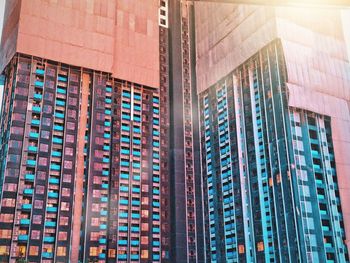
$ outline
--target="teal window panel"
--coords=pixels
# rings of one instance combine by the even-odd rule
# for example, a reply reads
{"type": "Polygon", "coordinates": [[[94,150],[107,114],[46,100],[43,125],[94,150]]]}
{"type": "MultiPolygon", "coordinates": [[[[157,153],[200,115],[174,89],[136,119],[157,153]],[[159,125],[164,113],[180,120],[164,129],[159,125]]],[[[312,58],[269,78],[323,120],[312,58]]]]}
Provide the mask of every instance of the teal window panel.
{"type": "Polygon", "coordinates": [[[127,258],[127,254],[118,254],[118,260],[126,260],[127,258]]]}
{"type": "Polygon", "coordinates": [[[153,124],[158,125],[159,125],[159,119],[155,118],[153,120],[153,124]]]}
{"type": "Polygon", "coordinates": [[[23,190],[23,194],[26,195],[32,195],[34,191],[32,190],[34,189],[28,188],[27,188],[23,190]]]}
{"type": "Polygon", "coordinates": [[[106,108],[105,113],[106,115],[110,115],[111,114],[111,110],[107,109],[106,108]]]}
{"type": "Polygon", "coordinates": [[[106,239],[104,238],[100,238],[99,240],[99,244],[106,244],[106,239]]]}
{"type": "Polygon", "coordinates": [[[134,121],[137,122],[141,122],[141,117],[137,116],[134,116],[134,121]]]}
{"type": "Polygon", "coordinates": [[[61,168],[61,166],[56,164],[51,164],[50,167],[51,170],[59,171],[61,168]]]}
{"type": "Polygon", "coordinates": [[[161,192],[157,189],[153,189],[153,194],[157,194],[157,195],[161,192]]]}
{"type": "Polygon", "coordinates": [[[53,137],[53,143],[60,144],[64,143],[63,142],[63,139],[57,137],[53,137]]]}
{"type": "Polygon", "coordinates": [[[137,105],[135,105],[134,108],[134,110],[139,111],[141,111],[141,106],[137,105]]]}
{"type": "Polygon", "coordinates": [[[158,104],[159,102],[159,98],[153,97],[153,103],[158,104]]]}
{"type": "Polygon", "coordinates": [[[132,164],[133,168],[140,168],[141,167],[140,163],[136,162],[133,162],[133,166],[132,164]]]}
{"type": "Polygon", "coordinates": [[[62,155],[62,153],[58,151],[52,151],[52,156],[55,157],[61,157],[62,155]]]}
{"type": "Polygon", "coordinates": [[[120,176],[122,179],[129,179],[129,174],[122,173],[120,176]]]}
{"type": "Polygon", "coordinates": [[[25,180],[32,182],[34,181],[35,177],[33,174],[26,174],[25,176],[25,180]]]}
{"type": "Polygon", "coordinates": [[[19,241],[27,241],[28,239],[28,235],[19,235],[18,238],[19,241]]]}
{"type": "Polygon", "coordinates": [[[141,156],[141,152],[137,150],[134,150],[133,153],[134,156],[140,157],[141,156]]]}
{"type": "Polygon", "coordinates": [[[105,224],[100,224],[100,229],[103,230],[107,229],[107,225],[105,224]]]}
{"type": "Polygon", "coordinates": [[[140,193],[140,188],[133,187],[132,190],[133,193],[140,193]]]}
{"type": "Polygon", "coordinates": [[[155,233],[160,233],[160,228],[155,227],[151,230],[155,233]]]}
{"type": "Polygon", "coordinates": [[[159,214],[153,214],[152,216],[153,220],[159,220],[160,218],[159,214]]]}
{"type": "Polygon", "coordinates": [[[39,75],[44,75],[44,72],[46,72],[42,69],[36,69],[35,73],[39,75]]]}
{"type": "Polygon", "coordinates": [[[56,125],[58,124],[54,125],[54,130],[59,131],[63,131],[64,129],[64,127],[60,125],[56,125]]]}
{"type": "Polygon", "coordinates": [[[128,149],[122,148],[121,151],[122,155],[123,154],[129,155],[130,154],[130,150],[128,149]]]}
{"type": "Polygon", "coordinates": [[[39,133],[35,132],[30,132],[29,135],[30,138],[34,139],[38,139],[39,137],[39,133]]]}
{"type": "Polygon", "coordinates": [[[48,192],[48,197],[51,198],[58,198],[58,193],[54,192],[48,192]]]}
{"type": "Polygon", "coordinates": [[[160,182],[160,178],[155,176],[153,176],[153,182],[157,182],[156,183],[160,182]]]}
{"type": "Polygon", "coordinates": [[[103,161],[103,163],[109,163],[110,161],[110,159],[109,158],[105,158],[104,156],[103,161]]]}
{"type": "Polygon", "coordinates": [[[160,145],[158,141],[154,141],[153,144],[154,147],[159,147],[159,145],[160,145]]]}
{"type": "Polygon", "coordinates": [[[60,119],[64,119],[64,114],[59,112],[55,112],[55,117],[60,119]]]}
{"type": "Polygon", "coordinates": [[[28,146],[28,151],[31,152],[36,153],[38,149],[36,146],[28,146]]]}
{"type": "Polygon", "coordinates": [[[154,241],[152,242],[153,246],[159,246],[160,244],[160,242],[158,241],[154,241]]]}
{"type": "Polygon", "coordinates": [[[27,166],[34,167],[35,167],[36,163],[36,161],[34,160],[27,160],[27,166]]]}
{"type": "Polygon", "coordinates": [[[129,161],[121,161],[121,166],[128,167],[129,165],[129,161]]]}
{"type": "Polygon", "coordinates": [[[154,202],[152,203],[153,207],[159,207],[160,205],[160,203],[158,202],[154,202]]]}
{"type": "Polygon", "coordinates": [[[130,127],[126,125],[122,125],[121,129],[124,131],[130,131],[130,127]]]}
{"type": "Polygon", "coordinates": [[[105,102],[109,104],[113,101],[109,98],[106,98],[105,101],[105,102]]]}
{"type": "Polygon", "coordinates": [[[103,148],[103,150],[108,151],[110,150],[110,146],[108,145],[104,145],[103,148]]]}
{"type": "Polygon", "coordinates": [[[126,199],[122,199],[118,202],[122,205],[128,205],[128,200],[126,199]]]}
{"type": "Polygon", "coordinates": [[[61,88],[57,88],[57,93],[64,94],[68,93],[67,92],[66,89],[61,88]]]}
{"type": "Polygon", "coordinates": [[[56,222],[48,221],[45,222],[45,227],[53,227],[51,228],[56,227],[56,222]]]}
{"type": "Polygon", "coordinates": [[[57,99],[56,101],[56,105],[61,106],[65,106],[65,101],[57,99]]]}
{"type": "Polygon", "coordinates": [[[135,226],[132,226],[131,229],[132,232],[139,232],[140,230],[140,228],[135,226]]]}
{"type": "Polygon", "coordinates": [[[112,91],[112,87],[108,86],[106,86],[106,92],[111,93],[112,91]]]}
{"type": "Polygon", "coordinates": [[[159,157],[160,157],[158,153],[153,153],[153,158],[159,159],[159,157]]]}
{"type": "Polygon", "coordinates": [[[160,259],[160,255],[156,254],[153,254],[153,260],[159,260],[160,259]]]}
{"type": "Polygon", "coordinates": [[[128,213],[126,213],[122,212],[124,213],[119,213],[119,218],[128,218],[128,213]]]}
{"type": "Polygon", "coordinates": [[[108,176],[109,175],[109,171],[107,170],[103,170],[102,173],[103,176],[108,176]]]}
{"type": "Polygon", "coordinates": [[[111,136],[109,133],[104,133],[104,138],[109,139],[111,136]]]}
{"type": "Polygon", "coordinates": [[[131,260],[136,260],[134,261],[139,260],[139,255],[137,254],[131,254],[130,256],[131,260]]]}
{"type": "Polygon", "coordinates": [[[42,255],[43,258],[53,258],[53,253],[47,252],[43,252],[42,255]]]}
{"type": "Polygon", "coordinates": [[[101,185],[103,189],[108,189],[108,187],[109,185],[104,183],[104,184],[101,185]]]}
{"type": "Polygon", "coordinates": [[[24,210],[31,210],[32,206],[32,204],[22,204],[21,208],[24,210]]]}
{"type": "Polygon", "coordinates": [[[135,93],[134,95],[134,99],[137,100],[141,100],[141,95],[135,93]]]}
{"type": "Polygon", "coordinates": [[[30,223],[30,219],[20,219],[20,225],[28,226],[30,223]]]}
{"type": "Polygon", "coordinates": [[[130,242],[131,246],[138,246],[139,245],[139,241],[137,240],[131,240],[130,242]]]}
{"type": "Polygon", "coordinates": [[[122,105],[123,108],[130,109],[131,107],[131,105],[129,103],[123,102],[122,105]]]}
{"type": "Polygon", "coordinates": [[[140,145],[141,144],[141,140],[139,139],[133,139],[133,143],[137,145],[140,145]]]}
{"type": "Polygon", "coordinates": [[[158,108],[154,108],[153,111],[155,114],[159,114],[159,109],[158,108]]]}
{"type": "Polygon", "coordinates": [[[131,216],[133,219],[139,219],[140,218],[140,214],[134,213],[132,213],[131,216]]]}
{"type": "Polygon", "coordinates": [[[107,121],[105,121],[104,124],[106,127],[110,127],[111,126],[111,122],[107,121]]]}
{"type": "Polygon", "coordinates": [[[100,201],[101,199],[101,202],[105,202],[104,203],[108,201],[108,198],[106,197],[101,197],[100,201]]]}
{"type": "Polygon", "coordinates": [[[46,236],[45,238],[44,236],[44,240],[43,238],[44,242],[49,243],[54,243],[55,239],[54,237],[50,237],[46,236]]]}
{"type": "Polygon", "coordinates": [[[41,81],[36,80],[34,84],[36,88],[37,87],[43,87],[44,83],[41,81]]]}
{"type": "Polygon", "coordinates": [[[55,178],[49,178],[49,183],[54,184],[59,184],[59,179],[55,178]]]}
{"type": "Polygon", "coordinates": [[[135,181],[140,181],[140,176],[138,175],[134,175],[133,178],[135,181]]]}
{"type": "Polygon", "coordinates": [[[140,201],[138,200],[132,200],[132,205],[139,206],[140,205],[140,201]]]}
{"type": "Polygon", "coordinates": [[[100,213],[101,216],[107,216],[108,212],[105,210],[101,210],[100,213]]]}
{"type": "Polygon", "coordinates": [[[153,170],[159,171],[160,168],[158,164],[154,164],[153,166],[153,170]]]}
{"type": "Polygon", "coordinates": [[[123,91],[122,94],[123,97],[127,98],[131,98],[131,93],[128,91],[123,91]]]}
{"type": "Polygon", "coordinates": [[[39,126],[40,124],[40,120],[36,119],[32,119],[31,122],[32,125],[35,126],[39,126]]]}
{"type": "Polygon", "coordinates": [[[126,137],[123,137],[122,135],[121,142],[126,143],[130,143],[130,138],[126,137]]]}
{"type": "Polygon", "coordinates": [[[134,127],[133,131],[135,132],[133,133],[141,133],[141,129],[137,127],[134,127]]]}
{"type": "Polygon", "coordinates": [[[122,119],[125,120],[130,120],[130,115],[128,114],[123,113],[122,115],[122,119]]]}
{"type": "MultiPolygon", "coordinates": [[[[128,227],[126,226],[119,226],[119,231],[123,232],[127,232],[128,231],[128,227]]],[[[127,219],[127,214],[126,217],[127,219]]]]}
{"type": "Polygon", "coordinates": [[[156,130],[153,130],[153,135],[155,136],[159,136],[160,134],[160,132],[156,130]]]}
{"type": "Polygon", "coordinates": [[[58,76],[58,81],[67,82],[67,77],[62,76],[58,76]]]}
{"type": "Polygon", "coordinates": [[[42,100],[42,95],[38,93],[34,93],[34,99],[39,101],[42,100]]]}
{"type": "Polygon", "coordinates": [[[123,192],[127,192],[128,190],[128,186],[124,186],[123,184],[120,188],[121,191],[123,192]]]}

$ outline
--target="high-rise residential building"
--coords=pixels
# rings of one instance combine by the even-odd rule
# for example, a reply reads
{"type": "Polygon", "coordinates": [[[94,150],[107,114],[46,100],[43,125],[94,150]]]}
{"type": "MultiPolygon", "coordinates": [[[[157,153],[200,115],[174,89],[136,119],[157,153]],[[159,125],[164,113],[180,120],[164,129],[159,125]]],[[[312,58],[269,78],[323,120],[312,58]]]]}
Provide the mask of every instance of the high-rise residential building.
{"type": "Polygon", "coordinates": [[[350,96],[349,75],[350,71],[342,32],[340,12],[334,9],[308,10],[299,8],[246,6],[242,5],[197,3],[195,7],[196,15],[197,89],[199,100],[202,179],[204,207],[206,259],[211,262],[349,262],[348,241],[350,233],[350,219],[347,204],[349,200],[349,139],[350,121],[349,106],[350,96]]]}
{"type": "Polygon", "coordinates": [[[226,4],[213,1],[147,0],[12,0],[7,1],[0,55],[0,69],[5,86],[4,99],[1,107],[0,140],[0,262],[15,262],[24,258],[29,262],[349,262],[350,212],[345,204],[349,201],[350,111],[349,67],[339,13],[336,9],[308,10],[293,8],[226,4]]]}
{"type": "Polygon", "coordinates": [[[5,90],[1,117],[0,186],[1,194],[0,217],[0,262],[13,262],[22,259],[32,262],[165,262],[170,260],[169,232],[170,224],[168,150],[169,130],[167,1],[150,0],[144,1],[129,0],[29,1],[16,0],[7,1],[1,49],[1,70],[5,78],[5,90]]]}

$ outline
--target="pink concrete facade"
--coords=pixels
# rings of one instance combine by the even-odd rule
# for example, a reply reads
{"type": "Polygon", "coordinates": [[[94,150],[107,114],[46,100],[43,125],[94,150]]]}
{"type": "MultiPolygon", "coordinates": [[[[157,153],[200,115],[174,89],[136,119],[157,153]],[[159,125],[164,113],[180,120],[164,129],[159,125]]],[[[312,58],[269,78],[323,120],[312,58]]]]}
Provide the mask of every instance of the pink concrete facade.
{"type": "Polygon", "coordinates": [[[159,87],[159,40],[158,15],[159,1],[155,0],[138,1],[134,0],[34,0],[27,1],[18,0],[14,1],[7,1],[6,14],[10,14],[9,10],[13,9],[16,15],[12,15],[5,19],[3,40],[1,47],[1,71],[4,68],[15,52],[19,52],[81,67],[112,73],[113,77],[153,87],[159,87]]]}

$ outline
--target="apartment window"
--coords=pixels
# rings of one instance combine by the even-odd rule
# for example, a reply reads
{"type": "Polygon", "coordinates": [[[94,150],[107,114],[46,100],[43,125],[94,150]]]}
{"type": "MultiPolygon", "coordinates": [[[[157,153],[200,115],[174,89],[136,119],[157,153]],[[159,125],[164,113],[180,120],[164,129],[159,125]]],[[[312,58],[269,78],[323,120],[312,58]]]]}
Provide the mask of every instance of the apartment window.
{"type": "Polygon", "coordinates": [[[16,121],[25,121],[25,114],[19,113],[13,113],[12,119],[16,121]]]}
{"type": "Polygon", "coordinates": [[[70,195],[70,189],[68,188],[62,188],[62,196],[67,197],[71,196],[70,195]]]}
{"type": "Polygon", "coordinates": [[[43,112],[49,114],[51,114],[53,110],[53,107],[50,105],[44,105],[43,108],[43,112]]]}
{"type": "Polygon", "coordinates": [[[146,245],[148,244],[148,237],[146,236],[141,236],[141,244],[146,245]]]}
{"type": "Polygon", "coordinates": [[[59,223],[61,227],[62,226],[68,226],[69,222],[69,218],[67,217],[61,216],[60,219],[59,223]]]}
{"type": "Polygon", "coordinates": [[[42,185],[37,185],[36,188],[36,194],[44,194],[45,192],[45,187],[42,185]]]}
{"type": "Polygon", "coordinates": [[[69,109],[68,111],[68,115],[69,117],[74,119],[75,121],[77,116],[77,111],[75,110],[73,110],[69,109]]]}
{"type": "Polygon", "coordinates": [[[49,148],[48,144],[41,143],[40,146],[40,151],[43,152],[48,152],[48,148],[49,148]]]}
{"type": "Polygon", "coordinates": [[[44,94],[44,99],[48,101],[53,101],[54,95],[53,93],[46,91],[44,94]]]}
{"type": "Polygon", "coordinates": [[[12,214],[7,214],[1,213],[0,216],[0,223],[12,223],[13,221],[14,215],[12,214]]]}
{"type": "Polygon", "coordinates": [[[33,215],[33,224],[42,224],[42,215],[33,215]]]}
{"type": "Polygon", "coordinates": [[[100,207],[99,204],[93,203],[92,206],[92,211],[95,212],[99,212],[100,211],[100,207]]]}
{"type": "Polygon", "coordinates": [[[31,234],[31,238],[35,240],[39,240],[40,238],[41,231],[39,230],[32,230],[31,234]]]}
{"type": "Polygon", "coordinates": [[[58,246],[57,249],[57,256],[66,256],[66,247],[58,246]]]}
{"type": "Polygon", "coordinates": [[[100,223],[99,218],[93,218],[95,217],[91,218],[91,225],[94,226],[99,226],[100,223]]]}
{"type": "Polygon", "coordinates": [[[48,160],[46,157],[40,157],[39,160],[39,165],[43,166],[47,166],[48,160]]]}
{"type": "Polygon", "coordinates": [[[90,242],[91,241],[98,241],[100,236],[99,232],[91,232],[90,242]]]}
{"type": "Polygon", "coordinates": [[[37,209],[42,209],[43,207],[43,201],[41,200],[35,200],[34,204],[34,208],[37,209]]]}
{"type": "Polygon", "coordinates": [[[66,126],[67,124],[67,129],[70,130],[75,130],[75,123],[71,122],[67,122],[66,126]]]}
{"type": "Polygon", "coordinates": [[[45,139],[49,139],[50,135],[50,132],[48,131],[42,130],[41,134],[41,138],[45,139]]]}
{"type": "Polygon", "coordinates": [[[77,98],[71,98],[71,96],[68,100],[69,105],[74,106],[78,105],[77,104],[77,98]]]}
{"type": "Polygon", "coordinates": [[[66,241],[67,239],[67,232],[65,231],[60,231],[58,235],[58,240],[62,241],[66,241]]]}
{"type": "Polygon", "coordinates": [[[70,204],[67,202],[61,202],[61,211],[69,211],[70,208],[70,204]]]}
{"type": "Polygon", "coordinates": [[[63,182],[70,183],[71,182],[71,178],[73,176],[70,174],[64,174],[63,177],[63,182]]]}
{"type": "Polygon", "coordinates": [[[46,126],[50,126],[51,124],[51,119],[46,117],[43,117],[42,120],[42,125],[46,126]]]}
{"type": "Polygon", "coordinates": [[[74,135],[67,134],[66,137],[66,142],[70,143],[74,143],[74,135]]]}
{"type": "Polygon", "coordinates": [[[98,254],[98,247],[90,247],[90,256],[97,256],[98,254]]]}
{"type": "Polygon", "coordinates": [[[2,201],[2,206],[5,207],[15,207],[15,204],[16,200],[14,199],[8,198],[4,198],[2,201]]]}
{"type": "Polygon", "coordinates": [[[15,192],[17,189],[17,184],[11,183],[5,183],[4,186],[4,190],[7,191],[15,192]]]}
{"type": "Polygon", "coordinates": [[[41,180],[45,180],[46,178],[46,172],[42,171],[38,171],[37,174],[37,179],[41,180]]]}
{"type": "Polygon", "coordinates": [[[73,164],[72,161],[65,160],[64,163],[64,168],[67,169],[72,169],[73,164]]]}
{"type": "Polygon", "coordinates": [[[0,237],[3,239],[11,239],[12,230],[8,229],[0,229],[0,237]]]}
{"type": "Polygon", "coordinates": [[[38,256],[39,252],[39,247],[37,246],[30,246],[29,251],[29,255],[32,256],[38,256]]]}

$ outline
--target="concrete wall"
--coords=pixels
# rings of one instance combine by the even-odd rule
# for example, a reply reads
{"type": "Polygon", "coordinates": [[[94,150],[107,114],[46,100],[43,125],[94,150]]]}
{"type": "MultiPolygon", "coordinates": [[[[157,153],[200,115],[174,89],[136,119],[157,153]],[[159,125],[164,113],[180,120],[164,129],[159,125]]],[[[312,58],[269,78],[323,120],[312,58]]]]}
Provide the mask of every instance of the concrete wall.
{"type": "Polygon", "coordinates": [[[159,1],[154,0],[31,0],[8,0],[5,12],[8,16],[13,8],[16,13],[5,20],[3,38],[0,57],[0,70],[2,71],[12,57],[15,51],[73,65],[112,73],[114,77],[153,87],[159,87],[159,44],[158,21],[158,7],[159,1]]]}

